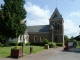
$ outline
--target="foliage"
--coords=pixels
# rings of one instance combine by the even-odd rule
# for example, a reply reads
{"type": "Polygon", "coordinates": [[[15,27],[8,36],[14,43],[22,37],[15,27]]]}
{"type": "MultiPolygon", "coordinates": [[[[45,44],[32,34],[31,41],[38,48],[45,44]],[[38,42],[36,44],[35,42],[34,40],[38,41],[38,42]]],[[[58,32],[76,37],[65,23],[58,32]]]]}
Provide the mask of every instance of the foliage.
{"type": "Polygon", "coordinates": [[[44,46],[43,42],[32,42],[34,43],[30,43],[30,45],[39,46],[44,46]]]}
{"type": "Polygon", "coordinates": [[[28,43],[25,44],[29,46],[30,44],[30,43],[29,41],[28,43]]]}
{"type": "Polygon", "coordinates": [[[50,42],[49,45],[50,48],[52,48],[57,45],[56,44],[55,42],[50,42]]]}
{"type": "Polygon", "coordinates": [[[13,38],[11,39],[18,37],[18,36],[23,34],[24,33],[26,29],[26,25],[24,24],[20,24],[20,21],[26,18],[26,12],[24,8],[25,1],[23,0],[4,0],[4,5],[1,5],[0,14],[0,37],[1,35],[4,39],[5,37],[6,42],[5,40],[5,44],[8,39],[9,41],[9,38],[13,38]],[[3,27],[4,27],[4,28],[3,29],[3,27]]]}
{"type": "Polygon", "coordinates": [[[4,44],[0,43],[0,47],[3,47],[3,45],[4,44]]]}
{"type": "Polygon", "coordinates": [[[69,41],[69,39],[67,35],[64,35],[64,40],[67,41],[65,40],[69,41]]]}
{"type": "Polygon", "coordinates": [[[19,42],[18,45],[21,46],[23,45],[23,42],[19,42]]]}
{"type": "Polygon", "coordinates": [[[77,41],[79,46],[80,46],[80,41],[77,41]]]}
{"type": "Polygon", "coordinates": [[[48,46],[48,44],[45,44],[45,46],[48,46]]]}
{"type": "Polygon", "coordinates": [[[63,46],[63,43],[56,43],[56,46],[63,46]]]}
{"type": "Polygon", "coordinates": [[[49,43],[50,42],[46,39],[44,39],[43,43],[44,45],[49,43]]]}
{"type": "Polygon", "coordinates": [[[0,42],[3,44],[5,42],[5,38],[0,35],[0,42]]]}
{"type": "Polygon", "coordinates": [[[11,49],[18,50],[23,48],[20,46],[16,46],[13,48],[11,49]]]}
{"type": "Polygon", "coordinates": [[[15,46],[19,43],[15,42],[11,42],[10,41],[9,46],[15,46]]]}

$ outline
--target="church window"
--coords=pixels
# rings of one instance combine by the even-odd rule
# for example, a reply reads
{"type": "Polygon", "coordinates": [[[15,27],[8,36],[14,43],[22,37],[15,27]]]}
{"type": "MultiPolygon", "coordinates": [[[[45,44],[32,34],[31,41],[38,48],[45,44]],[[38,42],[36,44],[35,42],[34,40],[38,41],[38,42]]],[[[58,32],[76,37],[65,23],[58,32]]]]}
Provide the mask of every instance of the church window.
{"type": "Polygon", "coordinates": [[[37,37],[35,36],[34,38],[34,42],[37,42],[37,37]]]}
{"type": "Polygon", "coordinates": [[[57,26],[57,30],[61,29],[60,28],[59,23],[57,26]]]}
{"type": "Polygon", "coordinates": [[[57,23],[55,23],[55,30],[57,30],[57,23]]]}
{"type": "Polygon", "coordinates": [[[58,39],[57,38],[56,36],[54,42],[57,42],[58,39]]]}
{"type": "Polygon", "coordinates": [[[40,41],[43,42],[44,38],[42,37],[40,37],[40,41]]]}

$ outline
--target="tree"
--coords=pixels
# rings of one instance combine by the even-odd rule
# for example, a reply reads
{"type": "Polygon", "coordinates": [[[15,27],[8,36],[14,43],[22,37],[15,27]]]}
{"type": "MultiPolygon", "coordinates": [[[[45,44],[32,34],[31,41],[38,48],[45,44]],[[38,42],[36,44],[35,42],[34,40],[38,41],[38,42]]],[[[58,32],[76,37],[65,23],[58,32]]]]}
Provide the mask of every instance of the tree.
{"type": "Polygon", "coordinates": [[[67,35],[64,35],[64,40],[70,41],[69,40],[69,39],[67,35]]]}
{"type": "Polygon", "coordinates": [[[74,37],[72,35],[70,39],[72,42],[74,39],[74,37]]]}
{"type": "Polygon", "coordinates": [[[24,24],[20,24],[20,21],[25,19],[26,17],[26,12],[24,8],[25,0],[4,0],[4,5],[1,5],[0,16],[0,35],[4,37],[2,38],[6,38],[5,41],[5,42],[9,40],[9,38],[13,38],[11,39],[16,38],[18,37],[18,36],[23,34],[24,33],[26,29],[26,25],[24,24]]]}

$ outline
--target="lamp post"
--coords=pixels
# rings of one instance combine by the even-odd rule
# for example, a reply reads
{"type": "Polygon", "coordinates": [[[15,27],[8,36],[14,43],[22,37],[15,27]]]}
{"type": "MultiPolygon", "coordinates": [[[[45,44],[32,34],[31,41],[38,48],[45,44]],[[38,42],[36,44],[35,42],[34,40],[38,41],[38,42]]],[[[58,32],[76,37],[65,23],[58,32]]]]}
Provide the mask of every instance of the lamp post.
{"type": "MultiPolygon", "coordinates": [[[[22,51],[22,55],[23,57],[24,45],[24,40],[25,42],[24,36],[24,32],[23,34],[23,40],[22,51]]],[[[21,19],[20,24],[25,24],[26,22],[26,20],[22,20],[21,19]]]]}
{"type": "Polygon", "coordinates": [[[53,29],[54,29],[52,25],[51,24],[50,30],[51,28],[52,36],[52,43],[53,41],[53,29]]]}

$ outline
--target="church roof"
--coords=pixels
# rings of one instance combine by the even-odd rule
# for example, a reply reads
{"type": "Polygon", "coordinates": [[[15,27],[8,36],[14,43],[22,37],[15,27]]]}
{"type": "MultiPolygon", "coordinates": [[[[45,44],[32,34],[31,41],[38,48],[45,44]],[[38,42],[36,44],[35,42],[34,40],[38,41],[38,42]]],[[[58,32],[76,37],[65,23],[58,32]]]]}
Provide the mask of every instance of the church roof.
{"type": "Polygon", "coordinates": [[[56,18],[62,18],[62,16],[59,12],[57,8],[56,8],[52,14],[50,18],[50,20],[56,18]]]}
{"type": "Polygon", "coordinates": [[[49,32],[49,25],[40,25],[36,26],[28,26],[27,28],[28,32],[49,32]]]}

